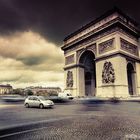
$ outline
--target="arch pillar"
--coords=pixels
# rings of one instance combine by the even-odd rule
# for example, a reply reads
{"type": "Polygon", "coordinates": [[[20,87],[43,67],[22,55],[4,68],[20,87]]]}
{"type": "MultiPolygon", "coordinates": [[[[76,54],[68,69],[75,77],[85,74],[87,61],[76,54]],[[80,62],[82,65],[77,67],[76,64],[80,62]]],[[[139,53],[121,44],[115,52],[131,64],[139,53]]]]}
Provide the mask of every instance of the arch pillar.
{"type": "Polygon", "coordinates": [[[84,72],[84,67],[80,66],[78,66],[77,69],[77,92],[78,96],[82,96],[81,97],[85,96],[85,82],[84,84],[85,79],[84,72]]]}

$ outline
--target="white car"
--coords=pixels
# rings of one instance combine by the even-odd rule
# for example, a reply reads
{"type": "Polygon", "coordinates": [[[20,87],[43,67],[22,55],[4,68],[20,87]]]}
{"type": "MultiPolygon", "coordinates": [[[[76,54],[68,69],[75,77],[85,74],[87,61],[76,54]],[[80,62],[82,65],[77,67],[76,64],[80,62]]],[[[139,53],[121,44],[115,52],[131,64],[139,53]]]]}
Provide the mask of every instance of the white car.
{"type": "Polygon", "coordinates": [[[31,107],[37,107],[42,108],[40,109],[47,107],[45,108],[52,107],[54,106],[54,102],[50,100],[46,100],[43,96],[28,96],[25,100],[24,105],[26,105],[24,106],[28,108],[31,107]]]}
{"type": "Polygon", "coordinates": [[[60,92],[59,94],[58,92],[58,97],[59,97],[63,99],[73,99],[74,98],[70,93],[64,92],[60,92]]]}

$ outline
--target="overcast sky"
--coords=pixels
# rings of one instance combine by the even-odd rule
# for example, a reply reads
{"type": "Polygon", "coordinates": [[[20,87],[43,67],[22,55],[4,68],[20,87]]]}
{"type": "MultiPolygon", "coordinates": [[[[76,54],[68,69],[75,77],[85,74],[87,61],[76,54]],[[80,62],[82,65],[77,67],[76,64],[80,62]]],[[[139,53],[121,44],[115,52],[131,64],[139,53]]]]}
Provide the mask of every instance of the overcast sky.
{"type": "Polygon", "coordinates": [[[58,86],[63,87],[64,79],[63,72],[64,60],[63,53],[60,48],[63,42],[63,39],[69,34],[87,23],[103,14],[104,12],[113,8],[113,6],[117,6],[123,11],[131,17],[140,23],[140,16],[139,1],[137,0],[85,0],[0,0],[0,84],[10,84],[14,87],[24,87],[32,85],[39,86],[41,85],[46,86],[58,86]]]}

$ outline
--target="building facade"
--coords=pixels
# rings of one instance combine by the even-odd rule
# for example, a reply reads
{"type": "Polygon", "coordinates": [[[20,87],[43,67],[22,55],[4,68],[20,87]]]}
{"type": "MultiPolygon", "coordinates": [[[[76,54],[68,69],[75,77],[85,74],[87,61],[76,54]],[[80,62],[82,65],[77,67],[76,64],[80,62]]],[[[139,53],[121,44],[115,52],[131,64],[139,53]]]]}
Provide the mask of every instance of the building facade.
{"type": "Polygon", "coordinates": [[[0,85],[0,95],[8,94],[12,94],[13,89],[11,85],[7,84],[8,85],[0,85]]]}
{"type": "Polygon", "coordinates": [[[57,93],[61,92],[61,88],[59,87],[43,87],[39,86],[35,87],[32,86],[30,87],[25,88],[25,91],[30,90],[31,90],[34,95],[46,95],[50,93],[57,93]]]}
{"type": "Polygon", "coordinates": [[[123,97],[136,96],[140,95],[140,52],[139,39],[140,35],[139,33],[138,24],[132,19],[126,15],[120,10],[116,8],[114,8],[95,20],[91,22],[75,32],[70,35],[64,39],[64,43],[61,49],[64,51],[65,63],[64,72],[65,70],[65,90],[70,90],[74,96],[87,96],[110,97],[123,97]]]}

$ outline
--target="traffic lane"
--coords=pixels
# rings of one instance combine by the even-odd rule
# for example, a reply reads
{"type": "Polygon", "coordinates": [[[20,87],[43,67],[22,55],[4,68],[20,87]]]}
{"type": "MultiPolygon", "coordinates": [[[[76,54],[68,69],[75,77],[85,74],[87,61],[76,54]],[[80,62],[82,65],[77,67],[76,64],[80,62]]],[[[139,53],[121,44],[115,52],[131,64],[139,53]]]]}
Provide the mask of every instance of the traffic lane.
{"type": "Polygon", "coordinates": [[[18,140],[34,140],[51,139],[58,140],[60,139],[69,140],[73,139],[74,140],[96,139],[97,140],[114,140],[123,139],[127,138],[128,135],[134,135],[139,137],[140,127],[140,120],[137,118],[130,117],[124,116],[84,116],[80,115],[82,116],[77,116],[72,118],[54,121],[53,122],[44,124],[42,127],[35,127],[31,129],[26,130],[1,137],[1,139],[6,140],[17,140],[18,137],[18,140]]]}
{"type": "MultiPolygon", "coordinates": [[[[72,116],[82,114],[86,114],[84,115],[91,114],[94,110],[94,115],[101,115],[102,113],[102,112],[93,108],[93,109],[92,111],[88,111],[87,106],[85,112],[85,105],[81,104],[56,104],[53,109],[48,109],[30,108],[25,108],[23,104],[19,104],[17,105],[10,105],[3,107],[5,108],[0,108],[0,124],[0,129],[4,129],[10,127],[15,127],[19,125],[26,125],[30,123],[36,122],[44,120],[44,121],[47,120],[54,118],[59,118],[68,116],[72,116]]],[[[105,108],[104,109],[105,111],[105,108]]],[[[103,114],[104,116],[104,113],[103,114]]]]}
{"type": "Polygon", "coordinates": [[[22,105],[24,104],[19,104],[11,107],[11,106],[0,108],[0,129],[4,129],[8,127],[14,127],[20,125],[26,125],[30,123],[52,119],[70,116],[83,115],[105,116],[106,116],[110,115],[113,116],[132,116],[139,117],[140,113],[140,110],[139,103],[129,103],[125,102],[127,103],[111,104],[106,103],[102,104],[56,104],[54,108],[52,109],[48,109],[30,108],[26,108],[22,105]]]}
{"type": "Polygon", "coordinates": [[[40,121],[36,122],[29,123],[25,125],[19,125],[14,127],[10,127],[5,129],[0,129],[0,140],[2,137],[6,137],[16,135],[20,133],[23,133],[36,130],[42,128],[40,129],[47,127],[48,127],[48,126],[51,122],[52,124],[58,121],[62,121],[74,118],[72,117],[63,117],[59,118],[58,116],[58,118],[54,118],[47,120],[40,121]]]}
{"type": "Polygon", "coordinates": [[[101,111],[105,112],[106,116],[109,112],[110,115],[117,115],[117,114],[121,116],[124,115],[135,116],[139,116],[140,114],[140,102],[127,102],[122,101],[114,103],[112,102],[103,102],[97,103],[93,102],[95,103],[91,102],[93,103],[89,102],[91,103],[87,102],[85,103],[84,101],[83,106],[81,109],[86,112],[95,111],[93,112],[97,111],[101,111]]]}
{"type": "Polygon", "coordinates": [[[4,129],[8,127],[12,127],[16,126],[20,124],[22,125],[30,123],[44,120],[48,120],[54,118],[63,117],[72,115],[76,115],[78,112],[78,110],[81,110],[81,105],[73,104],[75,105],[69,104],[71,105],[59,104],[61,105],[56,104],[53,109],[49,109],[29,108],[25,108],[23,104],[11,106],[6,106],[2,108],[0,108],[0,129],[4,129]]]}

